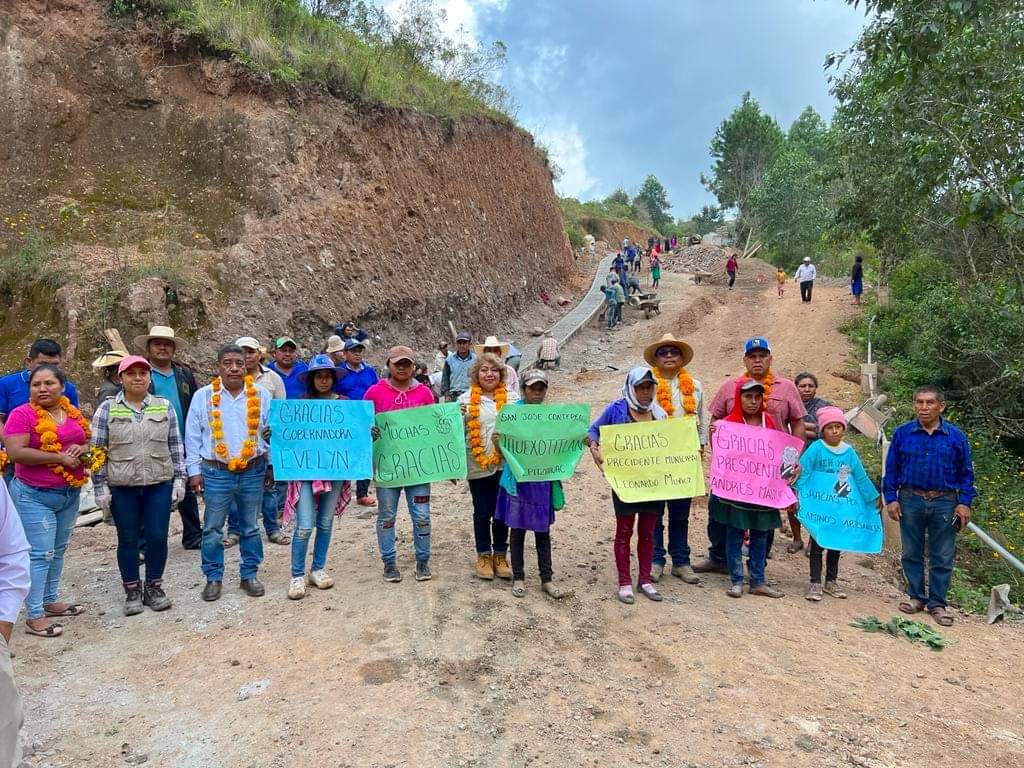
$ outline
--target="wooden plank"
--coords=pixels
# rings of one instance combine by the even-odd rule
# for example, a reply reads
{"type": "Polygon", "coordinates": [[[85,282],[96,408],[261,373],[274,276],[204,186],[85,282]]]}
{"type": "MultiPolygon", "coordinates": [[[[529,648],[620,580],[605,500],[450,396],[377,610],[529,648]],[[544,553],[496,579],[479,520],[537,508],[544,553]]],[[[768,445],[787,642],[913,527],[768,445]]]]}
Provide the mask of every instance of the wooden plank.
{"type": "Polygon", "coordinates": [[[129,351],[123,341],[118,329],[114,328],[105,329],[104,334],[110,345],[112,350],[116,350],[125,352],[129,351]]]}
{"type": "Polygon", "coordinates": [[[103,512],[99,510],[79,515],[75,523],[75,527],[79,527],[97,524],[101,522],[103,517],[103,512]]]}

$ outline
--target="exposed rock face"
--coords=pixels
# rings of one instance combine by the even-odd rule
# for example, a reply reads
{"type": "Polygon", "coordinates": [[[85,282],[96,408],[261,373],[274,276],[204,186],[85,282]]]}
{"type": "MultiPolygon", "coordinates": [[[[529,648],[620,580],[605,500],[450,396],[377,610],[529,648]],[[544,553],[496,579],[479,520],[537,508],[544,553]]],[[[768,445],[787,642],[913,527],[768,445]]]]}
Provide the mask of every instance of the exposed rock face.
{"type": "MultiPolygon", "coordinates": [[[[126,339],[155,322],[175,324],[195,342],[192,354],[203,367],[217,343],[245,334],[267,339],[287,331],[311,348],[319,346],[338,320],[353,318],[391,343],[400,339],[426,347],[452,323],[481,331],[568,279],[574,267],[547,169],[526,132],[486,119],[466,119],[447,125],[420,114],[381,110],[363,113],[329,96],[262,85],[230,64],[172,46],[142,22],[112,21],[100,0],[26,0],[0,9],[0,210],[5,216],[26,214],[24,225],[0,235],[0,257],[16,253],[33,233],[45,237],[78,304],[79,365],[102,341],[101,328],[117,323],[126,339]]],[[[39,332],[38,313],[12,310],[13,298],[1,296],[11,348],[0,352],[9,365],[25,354],[20,345],[39,332]]],[[[75,299],[51,302],[47,330],[59,336],[69,333],[66,306],[75,306],[75,299]]]]}

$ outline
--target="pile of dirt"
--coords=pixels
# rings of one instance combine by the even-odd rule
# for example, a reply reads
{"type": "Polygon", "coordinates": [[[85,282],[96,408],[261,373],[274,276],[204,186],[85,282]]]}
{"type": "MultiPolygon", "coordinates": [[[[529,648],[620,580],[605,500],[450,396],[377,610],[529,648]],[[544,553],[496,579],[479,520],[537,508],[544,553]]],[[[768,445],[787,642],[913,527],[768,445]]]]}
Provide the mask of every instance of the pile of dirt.
{"type": "Polygon", "coordinates": [[[338,321],[352,318],[387,344],[403,341],[426,351],[448,332],[448,322],[480,334],[494,332],[494,319],[513,316],[537,302],[540,293],[574,295],[580,279],[563,227],[549,172],[526,131],[486,118],[465,118],[449,124],[415,112],[358,107],[318,91],[258,82],[237,66],[163,37],[145,18],[113,19],[106,0],[64,0],[57,4],[35,1],[13,4],[0,25],[0,176],[0,215],[18,223],[0,231],[0,260],[19,256],[33,239],[46,245],[33,251],[33,265],[57,266],[56,273],[29,302],[22,291],[0,296],[5,343],[0,351],[0,367],[17,365],[29,341],[44,329],[72,349],[71,372],[81,377],[103,339],[102,328],[116,325],[127,340],[151,324],[173,324],[191,343],[187,359],[208,370],[216,345],[247,334],[266,340],[286,332],[310,349],[319,349],[338,321]]]}

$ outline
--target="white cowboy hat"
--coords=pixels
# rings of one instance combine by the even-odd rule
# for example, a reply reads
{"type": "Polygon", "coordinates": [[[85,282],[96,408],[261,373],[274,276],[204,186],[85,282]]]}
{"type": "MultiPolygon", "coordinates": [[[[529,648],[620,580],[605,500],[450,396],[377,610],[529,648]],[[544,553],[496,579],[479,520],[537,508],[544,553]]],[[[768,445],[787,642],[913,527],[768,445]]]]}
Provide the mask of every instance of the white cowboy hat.
{"type": "Polygon", "coordinates": [[[492,348],[496,347],[500,349],[500,354],[502,358],[507,357],[510,348],[508,343],[499,341],[497,337],[493,335],[487,337],[482,344],[475,345],[475,351],[477,355],[483,354],[485,348],[492,348]]]}
{"type": "Polygon", "coordinates": [[[134,343],[136,347],[141,353],[148,353],[148,344],[151,340],[158,339],[168,340],[175,344],[176,348],[181,349],[185,348],[189,345],[185,340],[175,335],[174,329],[170,327],[157,325],[150,327],[149,333],[134,337],[134,343]]]}
{"type": "Polygon", "coordinates": [[[129,353],[122,350],[109,350],[92,362],[91,367],[101,369],[119,364],[129,353]]]}
{"type": "Polygon", "coordinates": [[[677,339],[670,333],[664,335],[657,341],[647,346],[644,352],[644,359],[652,368],[657,366],[655,353],[658,349],[665,346],[669,346],[674,347],[679,350],[682,356],[681,366],[686,366],[693,358],[694,352],[691,346],[685,342],[677,339]]]}

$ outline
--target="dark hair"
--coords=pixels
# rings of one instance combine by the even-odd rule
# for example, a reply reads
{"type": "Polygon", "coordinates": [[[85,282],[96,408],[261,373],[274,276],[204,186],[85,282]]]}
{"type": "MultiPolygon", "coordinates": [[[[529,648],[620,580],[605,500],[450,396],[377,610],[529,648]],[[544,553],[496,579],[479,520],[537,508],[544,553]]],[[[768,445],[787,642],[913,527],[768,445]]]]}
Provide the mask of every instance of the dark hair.
{"type": "Polygon", "coordinates": [[[859,262],[858,263],[863,261],[863,256],[859,255],[858,254],[855,258],[855,262],[859,262]]]}
{"type": "Polygon", "coordinates": [[[225,355],[234,353],[242,356],[244,361],[245,354],[244,350],[236,344],[232,343],[228,343],[221,346],[217,351],[217,360],[219,364],[225,355]]]}
{"type": "Polygon", "coordinates": [[[67,381],[65,373],[58,366],[48,363],[42,364],[33,369],[29,377],[29,385],[39,372],[43,371],[52,373],[58,380],[61,383],[62,387],[65,386],[67,381]]]}
{"type": "Polygon", "coordinates": [[[333,368],[320,368],[322,369],[311,370],[306,372],[306,394],[307,398],[312,398],[318,394],[315,388],[314,378],[318,372],[325,371],[330,372],[334,379],[334,384],[332,384],[332,390],[337,383],[339,378],[337,369],[333,368]]]}
{"type": "Polygon", "coordinates": [[[53,357],[62,357],[62,349],[59,343],[52,339],[46,338],[39,338],[33,342],[28,351],[28,359],[34,359],[41,355],[53,357]]]}
{"type": "Polygon", "coordinates": [[[809,379],[812,380],[816,388],[819,385],[818,380],[815,375],[809,372],[801,372],[795,377],[794,382],[795,385],[799,385],[800,382],[805,379],[809,379]]]}
{"type": "Polygon", "coordinates": [[[925,394],[933,394],[939,402],[944,403],[946,402],[946,397],[944,391],[939,386],[932,384],[926,384],[916,387],[913,394],[913,399],[916,400],[918,396],[925,394]]]}

